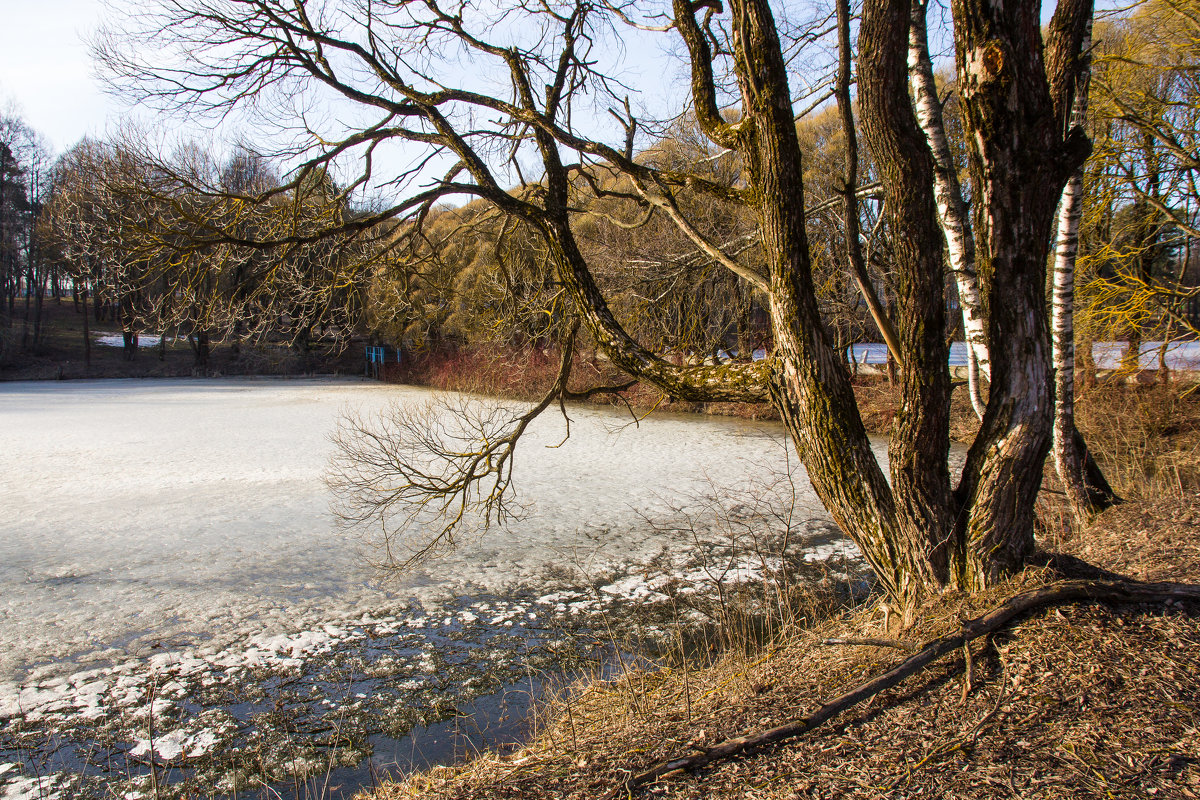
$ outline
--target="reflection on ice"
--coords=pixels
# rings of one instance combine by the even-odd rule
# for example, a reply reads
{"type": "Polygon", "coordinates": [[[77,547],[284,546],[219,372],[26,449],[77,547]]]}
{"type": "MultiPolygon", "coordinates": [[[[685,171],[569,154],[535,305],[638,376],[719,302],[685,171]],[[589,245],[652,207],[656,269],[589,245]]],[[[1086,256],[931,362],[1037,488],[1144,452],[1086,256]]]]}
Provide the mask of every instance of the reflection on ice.
{"type": "Polygon", "coordinates": [[[518,525],[489,533],[386,588],[375,582],[357,543],[334,534],[322,477],[335,418],[346,407],[371,412],[393,402],[418,402],[427,391],[360,382],[229,379],[0,384],[0,488],[7,510],[0,526],[0,681],[50,674],[41,667],[55,660],[111,662],[156,649],[191,643],[219,644],[264,631],[303,630],[308,622],[354,616],[396,598],[452,597],[470,591],[498,591],[535,582],[550,564],[596,571],[655,552],[658,538],[641,518],[664,508],[663,495],[694,490],[704,479],[735,484],[752,464],[779,457],[778,430],[733,421],[653,418],[634,428],[617,411],[574,409],[573,437],[559,449],[563,425],[551,414],[542,419],[518,453],[517,490],[533,512],[518,525]]]}

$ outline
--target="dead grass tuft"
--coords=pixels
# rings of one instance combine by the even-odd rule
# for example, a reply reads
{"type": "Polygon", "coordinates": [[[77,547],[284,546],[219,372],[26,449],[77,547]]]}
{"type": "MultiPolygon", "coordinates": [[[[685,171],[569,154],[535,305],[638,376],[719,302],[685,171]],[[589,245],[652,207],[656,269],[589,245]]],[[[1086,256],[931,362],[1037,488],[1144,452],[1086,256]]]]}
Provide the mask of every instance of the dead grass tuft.
{"type": "Polygon", "coordinates": [[[1114,488],[1125,497],[1142,500],[1154,500],[1163,496],[1184,497],[1200,494],[1200,393],[1194,385],[1175,384],[1148,386],[1106,384],[1090,390],[1079,399],[1078,424],[1091,450],[1114,488]]]}
{"type": "MultiPolygon", "coordinates": [[[[1200,606],[1065,607],[1035,614],[995,637],[977,642],[968,652],[941,662],[809,735],[691,774],[677,774],[644,789],[643,796],[689,798],[911,797],[1008,798],[1200,798],[1200,606]]],[[[545,710],[548,722],[528,746],[508,756],[489,754],[462,766],[434,770],[377,790],[373,800],[424,798],[596,798],[654,763],[807,714],[823,700],[896,664],[907,654],[895,648],[822,645],[823,639],[891,636],[919,644],[946,633],[1010,595],[1054,580],[1058,573],[1042,566],[976,596],[948,594],[927,605],[912,629],[883,632],[881,615],[871,608],[848,612],[792,634],[753,656],[731,652],[707,669],[631,673],[617,681],[591,683],[559,696],[545,710]]],[[[1063,549],[1115,571],[1153,579],[1200,576],[1196,503],[1187,507],[1178,526],[1166,506],[1130,504],[1111,512],[1063,549]]]]}

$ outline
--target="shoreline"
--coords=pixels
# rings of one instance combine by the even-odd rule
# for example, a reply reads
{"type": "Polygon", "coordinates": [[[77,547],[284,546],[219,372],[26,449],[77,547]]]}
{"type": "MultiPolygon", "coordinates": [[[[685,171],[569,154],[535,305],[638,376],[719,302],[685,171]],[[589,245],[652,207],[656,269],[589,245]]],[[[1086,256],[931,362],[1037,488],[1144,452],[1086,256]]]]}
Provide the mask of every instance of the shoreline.
{"type": "MultiPolygon", "coordinates": [[[[296,746],[294,759],[231,779],[239,793],[254,792],[253,775],[317,775],[319,759],[336,753],[338,781],[366,785],[378,763],[360,761],[368,750],[404,749],[412,726],[461,724],[456,708],[496,690],[621,641],[673,643],[680,623],[720,619],[718,591],[701,591],[719,566],[726,595],[769,585],[784,565],[761,559],[751,541],[725,541],[723,529],[699,527],[702,549],[676,507],[639,488],[669,485],[700,493],[705,476],[726,487],[761,472],[750,463],[775,463],[782,433],[775,425],[671,414],[609,436],[620,410],[573,408],[572,443],[559,448],[561,422],[530,429],[522,488],[544,519],[459,544],[461,549],[396,585],[357,604],[354,587],[370,576],[347,567],[352,542],[315,532],[319,520],[295,518],[288,503],[320,504],[319,461],[304,456],[324,448],[329,415],[346,404],[378,408],[397,394],[420,402],[429,391],[353,379],[269,378],[113,380],[67,384],[39,381],[0,385],[5,451],[24,471],[8,474],[5,579],[16,604],[1,621],[12,668],[0,690],[0,797],[22,780],[71,771],[73,753],[99,752],[125,790],[144,794],[150,769],[196,780],[188,796],[221,794],[215,759],[296,746]],[[58,476],[66,464],[72,466],[72,503],[48,502],[38,480],[58,476]],[[545,491],[561,484],[565,462],[578,469],[573,492],[545,491]],[[714,463],[704,475],[692,461],[702,446],[714,463]],[[337,727],[354,733],[354,747],[330,740],[337,727]],[[256,726],[255,714],[271,724],[271,733],[256,726]],[[157,510],[156,497],[166,500],[167,517],[157,510]]],[[[833,561],[845,558],[825,528],[790,537],[788,573],[842,571],[833,561]]],[[[62,796],[78,793],[61,773],[62,796]]]]}

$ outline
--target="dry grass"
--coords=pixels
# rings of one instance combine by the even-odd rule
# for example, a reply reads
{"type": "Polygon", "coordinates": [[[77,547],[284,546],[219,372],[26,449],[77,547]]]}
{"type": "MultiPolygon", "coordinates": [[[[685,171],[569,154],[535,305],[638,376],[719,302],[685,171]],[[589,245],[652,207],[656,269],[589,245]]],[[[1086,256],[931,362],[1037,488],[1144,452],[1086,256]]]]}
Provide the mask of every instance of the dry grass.
{"type": "MultiPolygon", "coordinates": [[[[871,434],[888,435],[900,404],[900,386],[880,377],[862,377],[856,381],[854,386],[856,398],[865,427],[871,434]]],[[[971,407],[965,386],[960,386],[952,392],[950,414],[950,439],[954,442],[969,444],[979,430],[979,421],[971,407]]]]}
{"type": "MultiPolygon", "coordinates": [[[[964,655],[945,660],[810,735],[690,774],[674,775],[641,791],[647,797],[723,797],[1200,798],[1200,606],[1066,607],[1041,612],[971,649],[970,681],[964,655]]],[[[595,798],[652,764],[734,736],[803,716],[823,700],[897,663],[906,653],[888,648],[822,645],[823,638],[881,636],[882,618],[872,609],[860,609],[799,631],[752,656],[733,651],[706,670],[637,672],[612,682],[594,682],[559,696],[540,710],[545,723],[528,746],[509,756],[488,754],[462,766],[437,769],[376,791],[374,800],[426,798],[595,798]]],[[[1167,504],[1130,503],[1106,513],[1085,535],[1064,534],[1057,547],[1103,568],[1140,578],[1200,581],[1200,500],[1192,500],[1176,515],[1167,504]]],[[[924,642],[958,627],[962,618],[976,616],[1009,595],[1056,578],[1051,568],[1034,568],[985,594],[942,596],[926,608],[915,628],[890,634],[912,642],[924,642]]]]}
{"type": "MultiPolygon", "coordinates": [[[[561,358],[558,348],[484,346],[466,348],[446,347],[412,355],[401,365],[387,365],[382,376],[385,381],[420,385],[448,391],[459,391],[520,400],[538,400],[555,381],[561,358]]],[[[701,413],[750,419],[778,419],[778,413],[767,403],[695,403],[672,400],[653,387],[643,383],[638,383],[623,393],[620,401],[607,394],[595,395],[590,402],[597,404],[622,404],[641,411],[657,409],[678,413],[701,413]]],[[[583,391],[594,386],[621,385],[630,377],[607,361],[594,357],[578,356],[573,364],[570,388],[575,391],[583,391]]]]}
{"type": "Polygon", "coordinates": [[[1175,580],[1200,583],[1200,495],[1172,496],[1168,495],[1151,501],[1129,502],[1106,511],[1087,532],[1068,537],[1056,550],[1076,557],[1099,568],[1119,573],[1138,580],[1159,581],[1175,580]]]}
{"type": "Polygon", "coordinates": [[[1179,497],[1200,494],[1200,392],[1193,383],[1147,386],[1112,384],[1091,389],[1080,398],[1078,416],[1079,427],[1109,480],[1120,494],[1130,498],[1152,500],[1166,496],[1179,497]]]}
{"type": "MultiPolygon", "coordinates": [[[[1167,606],[1069,606],[1037,613],[958,656],[944,660],[808,735],[688,774],[675,774],[638,792],[647,797],[710,798],[907,798],[1200,798],[1200,605],[1167,606]]],[[[907,653],[891,648],[826,646],[823,639],[892,635],[917,644],[947,633],[1012,594],[1053,580],[1065,569],[1115,573],[1140,580],[1200,582],[1200,393],[1169,387],[1144,388],[1115,386],[1093,390],[1081,400],[1081,428],[1116,487],[1129,501],[1104,513],[1087,531],[1076,531],[1060,498],[1050,492],[1040,502],[1039,541],[1056,556],[983,594],[939,596],[924,609],[916,626],[903,632],[882,630],[882,616],[870,607],[844,613],[827,604],[824,622],[791,631],[756,653],[734,648],[710,667],[633,672],[616,681],[586,683],[547,701],[539,710],[540,729],[527,746],[508,756],[486,754],[465,765],[441,768],[380,789],[372,800],[427,798],[592,798],[606,796],[636,772],[734,736],[801,718],[826,699],[898,663],[907,653]]],[[[857,387],[869,430],[889,428],[896,398],[886,382],[857,387]]],[[[955,392],[955,439],[970,438],[976,423],[960,392],[955,392]]]]}

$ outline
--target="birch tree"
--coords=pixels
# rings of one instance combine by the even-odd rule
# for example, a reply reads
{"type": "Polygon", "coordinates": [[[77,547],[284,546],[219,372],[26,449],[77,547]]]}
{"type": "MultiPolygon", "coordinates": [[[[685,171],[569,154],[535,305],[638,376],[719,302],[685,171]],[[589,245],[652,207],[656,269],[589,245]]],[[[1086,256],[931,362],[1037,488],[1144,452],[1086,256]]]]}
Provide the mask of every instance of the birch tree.
{"type": "MultiPolygon", "coordinates": [[[[1060,201],[1055,239],[1052,298],[1052,354],[1055,379],[1055,402],[1053,440],[1053,454],[1057,472],[1076,517],[1085,522],[1118,500],[1099,467],[1091,456],[1075,422],[1075,334],[1074,321],[1076,264],[1079,246],[1079,228],[1083,210],[1083,165],[1068,178],[1060,201]]],[[[1089,19],[1082,44],[1070,125],[1084,129],[1087,123],[1088,90],[1091,71],[1091,23],[1089,19]]]]}
{"type": "Polygon", "coordinates": [[[967,208],[947,135],[928,46],[927,21],[927,0],[912,0],[908,62],[913,100],[918,121],[925,135],[934,159],[934,181],[939,220],[946,240],[950,269],[956,283],[968,356],[968,389],[970,401],[977,416],[982,420],[984,408],[980,377],[991,378],[983,309],[975,263],[975,242],[967,208]]]}

